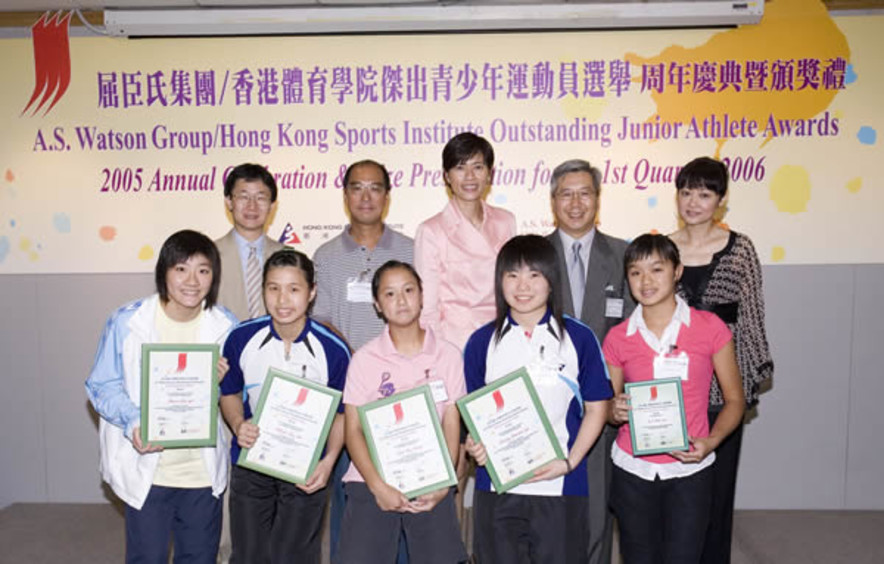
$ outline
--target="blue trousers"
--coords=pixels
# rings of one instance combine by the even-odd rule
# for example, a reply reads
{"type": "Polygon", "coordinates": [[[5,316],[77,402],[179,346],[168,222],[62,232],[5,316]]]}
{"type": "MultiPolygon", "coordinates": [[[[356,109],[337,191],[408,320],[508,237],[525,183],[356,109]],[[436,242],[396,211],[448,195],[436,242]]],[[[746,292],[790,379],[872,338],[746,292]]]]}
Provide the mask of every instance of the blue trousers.
{"type": "Polygon", "coordinates": [[[343,476],[349,467],[351,461],[346,449],[342,449],[341,453],[335,465],[331,480],[330,488],[331,492],[330,501],[329,529],[330,537],[330,558],[331,562],[337,562],[337,552],[341,531],[341,522],[343,517],[346,500],[342,479],[343,476]]]}
{"type": "Polygon", "coordinates": [[[175,564],[215,564],[220,540],[222,517],[221,499],[213,497],[211,488],[173,488],[153,485],[141,510],[137,510],[127,505],[125,513],[126,547],[126,564],[167,564],[169,544],[173,540],[175,564]]]}
{"type": "Polygon", "coordinates": [[[699,564],[712,504],[712,468],[708,467],[688,477],[647,481],[614,465],[611,495],[612,507],[620,525],[620,550],[625,564],[699,564]]]}
{"type": "Polygon", "coordinates": [[[474,502],[474,557],[479,564],[586,564],[587,558],[588,536],[586,532],[589,506],[585,496],[498,494],[494,492],[476,490],[474,502]]]}
{"type": "Polygon", "coordinates": [[[326,490],[320,490],[312,494],[307,494],[291,483],[238,466],[232,468],[230,501],[232,553],[230,564],[292,564],[298,562],[308,564],[319,563],[321,555],[321,533],[322,517],[327,497],[326,490]]]}

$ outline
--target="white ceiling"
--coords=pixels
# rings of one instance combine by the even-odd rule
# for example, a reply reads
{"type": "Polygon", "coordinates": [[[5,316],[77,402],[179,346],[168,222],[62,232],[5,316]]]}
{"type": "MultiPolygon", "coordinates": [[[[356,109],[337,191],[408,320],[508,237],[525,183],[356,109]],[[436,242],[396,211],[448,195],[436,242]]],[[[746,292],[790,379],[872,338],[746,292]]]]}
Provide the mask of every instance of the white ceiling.
{"type": "MultiPolygon", "coordinates": [[[[276,6],[333,5],[337,6],[348,5],[375,5],[408,3],[415,4],[429,3],[438,4],[464,4],[477,5],[510,4],[579,4],[612,3],[612,0],[0,0],[0,11],[36,11],[80,8],[86,10],[98,10],[106,8],[163,8],[176,7],[187,8],[276,6]]],[[[613,0],[617,3],[661,3],[668,0],[613,0]]],[[[684,2],[703,0],[678,0],[684,2]]],[[[726,3],[732,0],[719,0],[726,3]]]]}

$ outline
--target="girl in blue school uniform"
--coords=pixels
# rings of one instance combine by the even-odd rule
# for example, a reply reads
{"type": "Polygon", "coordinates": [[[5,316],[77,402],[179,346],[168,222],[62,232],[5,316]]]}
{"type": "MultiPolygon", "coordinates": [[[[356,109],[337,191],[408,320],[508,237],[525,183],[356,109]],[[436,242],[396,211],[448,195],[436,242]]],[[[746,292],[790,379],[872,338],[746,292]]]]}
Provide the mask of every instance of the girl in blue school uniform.
{"type": "Polygon", "coordinates": [[[584,562],[586,551],[587,496],[593,486],[587,483],[585,456],[603,428],[612,391],[598,341],[587,325],[562,314],[559,279],[555,250],[549,241],[537,234],[512,237],[502,248],[497,257],[495,271],[496,319],[473,333],[466,345],[464,359],[467,390],[472,392],[522,367],[526,367],[566,459],[552,461],[536,471],[533,478],[502,494],[495,492],[485,465],[487,458],[483,446],[468,436],[465,447],[478,464],[474,508],[474,551],[480,564],[507,564],[515,562],[556,563],[584,562]]]}
{"type": "Polygon", "coordinates": [[[261,431],[251,420],[269,369],[274,368],[338,390],[343,390],[350,357],[347,345],[325,326],[310,319],[308,312],[316,293],[313,263],[305,254],[291,249],[283,249],[272,254],[265,263],[263,277],[263,297],[268,315],[241,323],[231,332],[224,345],[224,356],[228,359],[230,370],[221,385],[220,410],[235,436],[232,453],[230,508],[231,520],[232,564],[316,563],[320,561],[321,525],[326,499],[326,486],[343,444],[343,415],[340,408],[331,427],[324,455],[304,485],[297,485],[236,465],[241,448],[252,448],[261,431]]]}

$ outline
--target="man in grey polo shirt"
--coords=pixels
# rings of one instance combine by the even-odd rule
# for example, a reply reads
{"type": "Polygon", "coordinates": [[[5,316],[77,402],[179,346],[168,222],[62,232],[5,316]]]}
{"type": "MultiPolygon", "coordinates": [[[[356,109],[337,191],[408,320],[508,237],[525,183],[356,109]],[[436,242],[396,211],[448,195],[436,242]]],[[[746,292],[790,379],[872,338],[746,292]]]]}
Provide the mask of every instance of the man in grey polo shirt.
{"type": "MultiPolygon", "coordinates": [[[[375,270],[389,260],[413,263],[413,239],[395,231],[384,224],[383,217],[390,198],[390,178],[384,166],[372,160],[362,160],[351,165],[345,173],[343,195],[351,222],[341,233],[318,248],[314,255],[317,293],[312,312],[313,319],[332,325],[340,332],[354,351],[381,333],[385,324],[373,308],[371,283],[375,270]]],[[[332,487],[330,526],[331,554],[333,563],[336,554],[344,502],[341,477],[349,464],[349,458],[344,450],[336,467],[332,487]]]]}

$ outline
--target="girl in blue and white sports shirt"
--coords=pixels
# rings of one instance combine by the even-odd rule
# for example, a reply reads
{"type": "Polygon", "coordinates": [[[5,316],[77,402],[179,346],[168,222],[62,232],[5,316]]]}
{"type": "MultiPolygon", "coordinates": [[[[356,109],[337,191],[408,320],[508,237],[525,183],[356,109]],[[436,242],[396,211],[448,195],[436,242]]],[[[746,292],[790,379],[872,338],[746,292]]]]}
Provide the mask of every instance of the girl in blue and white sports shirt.
{"type": "MultiPolygon", "coordinates": [[[[241,448],[253,448],[262,430],[252,421],[269,369],[277,369],[327,387],[343,391],[350,355],[346,344],[328,328],[309,317],[309,310],[316,293],[313,262],[301,252],[287,248],[275,252],[265,261],[263,277],[263,297],[268,315],[239,324],[230,334],[224,345],[224,355],[229,361],[230,371],[221,385],[220,409],[235,437],[230,459],[236,462],[241,448]]],[[[269,564],[279,562],[318,562],[320,558],[322,516],[327,496],[325,489],[343,443],[343,415],[340,408],[331,427],[323,455],[305,483],[299,485],[235,464],[231,470],[230,499],[232,562],[250,564],[269,564]]]]}
{"type": "Polygon", "coordinates": [[[466,448],[480,466],[476,478],[474,550],[481,564],[523,562],[521,555],[527,555],[532,563],[571,563],[585,560],[588,485],[585,458],[605,423],[608,399],[613,396],[599,345],[591,329],[574,319],[562,315],[555,250],[549,241],[537,235],[515,236],[503,246],[496,260],[495,279],[496,319],[473,333],[465,348],[465,373],[468,392],[472,392],[522,367],[526,367],[566,459],[550,462],[536,471],[534,477],[503,494],[496,494],[484,465],[487,459],[484,447],[467,437],[466,448]]]}

